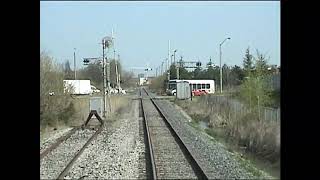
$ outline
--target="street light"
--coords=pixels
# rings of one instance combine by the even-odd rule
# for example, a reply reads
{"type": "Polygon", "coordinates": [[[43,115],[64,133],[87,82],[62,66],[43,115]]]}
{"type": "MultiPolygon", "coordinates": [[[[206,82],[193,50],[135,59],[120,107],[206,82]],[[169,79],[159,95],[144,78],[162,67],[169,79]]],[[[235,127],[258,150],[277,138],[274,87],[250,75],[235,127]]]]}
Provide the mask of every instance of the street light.
{"type": "MultiPolygon", "coordinates": [[[[172,53],[170,61],[170,66],[171,66],[172,62],[172,58],[174,55],[172,53]]],[[[170,68],[170,67],[169,67],[169,68],[170,68]]]]}
{"type": "Polygon", "coordinates": [[[75,47],[74,50],[74,78],[76,81],[76,51],[75,53],[76,49],[75,47]]]}
{"type": "Polygon", "coordinates": [[[175,51],[174,49],[174,55],[173,53],[174,59],[174,65],[175,63],[175,53],[177,52],[177,48],[175,51]]]}
{"type": "Polygon", "coordinates": [[[163,69],[164,71],[163,66],[164,62],[162,62],[161,65],[161,74],[162,76],[164,72],[163,69]]]}
{"type": "Polygon", "coordinates": [[[168,69],[169,63],[169,59],[167,58],[166,57],[165,62],[166,62],[165,71],[169,70],[168,69]]]}
{"type": "Polygon", "coordinates": [[[220,43],[219,47],[220,51],[220,93],[222,93],[222,73],[221,58],[221,53],[222,55],[221,48],[222,44],[227,40],[228,40],[232,39],[229,37],[225,39],[220,43]]]}

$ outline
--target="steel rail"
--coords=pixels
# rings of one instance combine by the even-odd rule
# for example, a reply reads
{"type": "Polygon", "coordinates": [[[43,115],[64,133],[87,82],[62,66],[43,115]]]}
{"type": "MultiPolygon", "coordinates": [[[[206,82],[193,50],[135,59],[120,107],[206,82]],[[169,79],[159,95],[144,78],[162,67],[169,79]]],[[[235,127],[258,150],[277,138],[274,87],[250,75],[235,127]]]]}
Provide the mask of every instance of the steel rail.
{"type": "Polygon", "coordinates": [[[65,135],[57,139],[55,143],[54,143],[49,147],[45,149],[41,154],[40,152],[40,160],[41,160],[49,153],[56,148],[63,142],[66,140],[80,128],[76,127],[75,127],[71,130],[65,135]]]}
{"type": "Polygon", "coordinates": [[[72,166],[74,163],[83,152],[85,149],[93,139],[97,137],[97,136],[102,130],[104,126],[102,125],[100,125],[99,129],[95,132],[85,144],[80,150],[68,164],[64,169],[59,175],[57,179],[63,179],[65,177],[69,170],[72,166]]]}
{"type": "Polygon", "coordinates": [[[142,99],[142,95],[141,90],[140,88],[141,106],[142,112],[144,124],[147,138],[148,142],[147,144],[149,151],[150,157],[150,161],[149,165],[151,165],[152,169],[152,177],[154,180],[158,178],[157,177],[156,167],[154,155],[152,143],[150,136],[150,133],[148,124],[145,112],[144,113],[144,109],[142,99]]]}
{"type": "Polygon", "coordinates": [[[149,96],[151,101],[154,105],[161,116],[166,124],[168,125],[168,127],[173,134],[175,139],[176,139],[180,147],[183,151],[189,160],[191,160],[191,165],[195,173],[199,179],[209,179],[208,177],[202,169],[198,162],[189,150],[180,137],[175,131],[167,116],[163,113],[163,110],[158,106],[154,100],[154,97],[151,97],[149,93],[147,92],[145,88],[143,88],[143,89],[148,96],[149,96]]]}

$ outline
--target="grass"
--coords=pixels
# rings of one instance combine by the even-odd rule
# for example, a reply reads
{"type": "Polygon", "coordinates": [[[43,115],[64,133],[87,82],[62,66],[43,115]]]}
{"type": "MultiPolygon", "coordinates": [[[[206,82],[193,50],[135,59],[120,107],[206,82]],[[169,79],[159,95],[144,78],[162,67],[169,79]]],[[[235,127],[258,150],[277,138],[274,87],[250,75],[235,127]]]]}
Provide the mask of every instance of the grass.
{"type": "Polygon", "coordinates": [[[212,141],[221,143],[226,149],[227,151],[231,152],[236,159],[241,165],[243,168],[257,177],[263,178],[267,177],[271,179],[279,179],[279,174],[278,174],[273,170],[269,168],[265,168],[267,167],[265,163],[264,164],[261,160],[255,159],[257,158],[252,155],[251,156],[243,151],[239,151],[238,147],[229,141],[228,143],[224,137],[223,132],[224,131],[220,130],[216,131],[210,128],[204,129],[204,130],[199,127],[199,121],[200,120],[196,121],[193,120],[193,121],[189,123],[189,125],[197,130],[205,133],[212,137],[212,141]],[[273,175],[268,175],[271,174],[273,175]]]}

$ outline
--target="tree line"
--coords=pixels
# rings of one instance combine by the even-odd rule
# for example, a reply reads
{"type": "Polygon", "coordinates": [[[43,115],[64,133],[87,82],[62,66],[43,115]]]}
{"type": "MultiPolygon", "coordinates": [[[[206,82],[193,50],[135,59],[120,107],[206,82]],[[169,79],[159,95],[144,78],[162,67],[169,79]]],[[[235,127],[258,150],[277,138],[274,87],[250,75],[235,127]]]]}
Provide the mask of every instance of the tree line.
{"type": "MultiPolygon", "coordinates": [[[[267,64],[268,60],[265,55],[260,53],[259,50],[256,50],[256,56],[253,56],[250,52],[249,46],[246,50],[245,55],[243,59],[243,67],[237,66],[239,65],[229,66],[225,63],[222,67],[222,79],[224,87],[232,87],[237,86],[243,83],[245,78],[249,77],[251,71],[254,74],[260,73],[268,74],[272,74],[276,72],[276,66],[267,64]]],[[[220,66],[212,66],[211,62],[207,64],[206,68],[198,67],[192,70],[193,71],[189,71],[184,67],[179,67],[179,79],[214,79],[216,83],[219,87],[220,81],[220,66]]],[[[176,67],[173,63],[170,67],[170,79],[177,79],[177,74],[176,67]]]]}
{"type": "MultiPolygon", "coordinates": [[[[70,94],[64,94],[63,80],[74,80],[74,72],[71,68],[68,60],[63,63],[59,63],[54,60],[47,52],[42,51],[40,54],[40,127],[43,128],[50,126],[52,127],[61,124],[67,124],[75,114],[75,108],[74,104],[73,99],[70,94]]],[[[87,66],[78,70],[77,71],[77,79],[80,80],[82,79],[91,81],[91,84],[102,90],[103,79],[102,74],[102,65],[98,62],[92,62],[87,66]]],[[[122,69],[121,63],[118,59],[118,71],[121,76],[121,86],[125,88],[131,85],[132,81],[133,73],[127,72],[122,69]]],[[[116,83],[115,68],[115,60],[111,58],[110,63],[110,72],[111,86],[115,87],[116,83]]]]}
{"type": "MultiPolygon", "coordinates": [[[[102,90],[103,84],[103,79],[102,66],[100,61],[94,61],[90,63],[87,66],[77,70],[77,79],[87,79],[91,80],[91,84],[92,84],[101,90],[102,90]]],[[[130,86],[132,84],[130,80],[132,79],[134,75],[132,72],[128,72],[124,70],[123,70],[121,61],[120,60],[110,59],[110,86],[114,88],[116,87],[116,63],[117,65],[117,71],[120,75],[120,81],[121,87],[126,88],[130,86]]],[[[69,60],[67,60],[64,64],[65,79],[73,80],[74,78],[74,71],[71,70],[69,60]]]]}
{"type": "MultiPolygon", "coordinates": [[[[277,96],[281,92],[274,92],[270,85],[269,81],[273,74],[280,72],[280,68],[275,65],[268,64],[269,58],[258,50],[257,49],[254,56],[250,51],[250,47],[248,47],[245,52],[242,63],[243,66],[241,67],[237,65],[229,66],[225,63],[222,67],[222,75],[223,91],[235,91],[236,95],[243,99],[246,103],[253,105],[258,104],[258,100],[263,105],[267,105],[274,104],[272,98],[277,96]]],[[[212,66],[211,62],[207,64],[206,68],[197,67],[191,71],[184,67],[179,67],[179,79],[214,79],[217,91],[220,87],[220,66],[212,66]]],[[[166,75],[168,71],[167,72],[157,77],[153,81],[154,85],[151,85],[152,88],[157,89],[164,93],[167,81],[166,75]]],[[[169,68],[170,74],[170,79],[176,79],[176,67],[173,63],[169,68]]],[[[276,100],[279,101],[279,96],[276,100]]],[[[215,92],[219,93],[218,91],[215,92]]]]}

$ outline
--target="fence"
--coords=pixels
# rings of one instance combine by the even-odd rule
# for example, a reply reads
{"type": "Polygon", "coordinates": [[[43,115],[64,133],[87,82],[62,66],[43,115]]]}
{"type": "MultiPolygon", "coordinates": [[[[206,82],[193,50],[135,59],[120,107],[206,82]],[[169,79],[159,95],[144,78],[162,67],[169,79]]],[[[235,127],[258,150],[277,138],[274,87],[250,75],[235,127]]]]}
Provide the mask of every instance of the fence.
{"type": "MultiPolygon", "coordinates": [[[[207,106],[211,107],[211,111],[213,111],[229,119],[234,118],[232,119],[236,119],[242,117],[246,114],[250,112],[252,112],[253,108],[251,108],[243,104],[237,100],[231,98],[227,96],[203,96],[203,101],[207,106]]],[[[256,108],[258,110],[258,114],[257,114],[259,119],[264,121],[279,122],[280,122],[280,108],[275,109],[261,106],[256,108]]]]}
{"type": "Polygon", "coordinates": [[[266,79],[268,85],[271,89],[276,90],[280,90],[280,74],[277,74],[273,75],[266,79]]]}

